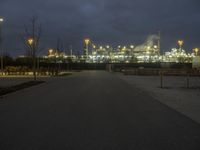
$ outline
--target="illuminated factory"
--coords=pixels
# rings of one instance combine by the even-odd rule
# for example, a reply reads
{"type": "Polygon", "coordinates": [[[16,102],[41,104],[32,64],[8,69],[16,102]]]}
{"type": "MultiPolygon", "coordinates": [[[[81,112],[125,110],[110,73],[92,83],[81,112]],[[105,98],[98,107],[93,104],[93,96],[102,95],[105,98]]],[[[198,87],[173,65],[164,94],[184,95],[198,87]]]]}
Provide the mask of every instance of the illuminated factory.
{"type": "Polygon", "coordinates": [[[50,49],[47,58],[56,58],[62,62],[68,62],[70,59],[70,62],[76,62],[97,63],[145,63],[166,62],[183,62],[187,63],[192,62],[192,59],[196,56],[198,56],[199,49],[197,48],[193,49],[193,53],[186,53],[186,51],[182,48],[184,43],[182,40],[179,40],[177,44],[178,44],[179,48],[173,48],[170,52],[166,52],[163,54],[161,54],[160,47],[160,36],[154,35],[152,35],[147,38],[146,42],[141,45],[137,46],[133,44],[128,46],[124,46],[120,45],[114,48],[108,45],[104,46],[97,45],[93,43],[90,39],[85,39],[84,42],[84,46],[83,55],[79,56],[76,56],[71,53],[70,55],[66,55],[66,54],[62,52],[58,52],[52,49],[50,49]]]}

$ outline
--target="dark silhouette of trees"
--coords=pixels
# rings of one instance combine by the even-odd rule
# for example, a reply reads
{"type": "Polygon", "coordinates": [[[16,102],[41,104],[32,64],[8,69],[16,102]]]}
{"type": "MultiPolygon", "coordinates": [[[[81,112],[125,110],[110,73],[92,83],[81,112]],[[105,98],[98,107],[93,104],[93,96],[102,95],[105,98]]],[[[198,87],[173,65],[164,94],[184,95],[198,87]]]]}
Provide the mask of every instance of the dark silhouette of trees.
{"type": "Polygon", "coordinates": [[[12,65],[14,62],[13,58],[8,54],[6,52],[3,56],[4,64],[6,66],[12,65]]]}
{"type": "Polygon", "coordinates": [[[26,25],[24,28],[24,32],[22,36],[22,39],[27,49],[27,57],[30,57],[32,59],[33,71],[34,80],[36,80],[36,76],[37,76],[36,72],[37,60],[37,54],[40,48],[42,31],[42,27],[38,20],[39,19],[35,16],[33,16],[30,21],[30,26],[27,27],[26,25]]]}

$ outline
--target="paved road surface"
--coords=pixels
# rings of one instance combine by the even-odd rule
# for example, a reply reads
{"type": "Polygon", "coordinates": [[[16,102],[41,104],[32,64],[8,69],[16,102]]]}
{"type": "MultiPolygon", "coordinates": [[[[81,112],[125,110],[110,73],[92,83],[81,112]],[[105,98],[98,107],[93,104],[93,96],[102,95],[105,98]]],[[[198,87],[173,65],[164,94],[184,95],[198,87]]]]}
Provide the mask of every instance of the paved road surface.
{"type": "Polygon", "coordinates": [[[200,150],[200,125],[155,100],[142,91],[135,88],[113,75],[106,72],[99,72],[93,71],[91,72],[84,72],[74,76],[50,80],[45,84],[30,88],[7,96],[0,100],[0,149],[3,150],[68,150],[200,150]]]}

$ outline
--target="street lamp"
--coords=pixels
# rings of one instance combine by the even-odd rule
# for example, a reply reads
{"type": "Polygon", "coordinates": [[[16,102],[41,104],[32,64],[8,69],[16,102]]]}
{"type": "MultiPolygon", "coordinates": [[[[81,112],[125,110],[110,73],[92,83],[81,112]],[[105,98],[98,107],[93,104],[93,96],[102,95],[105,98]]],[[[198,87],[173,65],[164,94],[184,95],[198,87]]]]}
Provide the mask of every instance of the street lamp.
{"type": "Polygon", "coordinates": [[[53,51],[53,49],[49,49],[48,52],[51,57],[53,54],[54,49],[53,51]]]}
{"type": "Polygon", "coordinates": [[[34,81],[36,81],[36,60],[37,62],[35,52],[35,48],[34,41],[35,43],[34,38],[33,39],[32,37],[28,39],[27,42],[30,47],[31,53],[33,60],[33,69],[34,81]]]}
{"type": "Polygon", "coordinates": [[[198,56],[199,48],[194,48],[193,51],[194,51],[196,56],[198,56]]]}
{"type": "Polygon", "coordinates": [[[134,45],[131,45],[130,48],[133,49],[134,49],[134,45]]]}
{"type": "MultiPolygon", "coordinates": [[[[33,46],[32,46],[34,41],[33,38],[29,38],[28,40],[27,38],[27,42],[30,50],[30,54],[32,55],[34,54],[34,50],[33,46]]],[[[35,56],[33,56],[33,57],[34,57],[35,56]]]]}
{"type": "Polygon", "coordinates": [[[154,45],[154,49],[158,49],[158,46],[156,45],[154,45]]]}
{"type": "Polygon", "coordinates": [[[31,46],[32,46],[34,41],[33,38],[29,38],[28,40],[28,44],[31,46]]]}
{"type": "Polygon", "coordinates": [[[93,49],[96,49],[96,45],[93,44],[93,49]]]}
{"type": "Polygon", "coordinates": [[[90,39],[88,39],[88,38],[84,40],[85,42],[86,47],[85,52],[86,58],[88,58],[89,51],[89,47],[90,39]]]}
{"type": "Polygon", "coordinates": [[[89,45],[90,41],[90,39],[85,39],[86,46],[87,45],[89,45]]]}
{"type": "Polygon", "coordinates": [[[2,30],[2,26],[4,19],[0,17],[0,46],[1,60],[1,72],[3,76],[3,46],[2,45],[3,41],[2,30]]]}
{"type": "Polygon", "coordinates": [[[182,40],[178,40],[178,44],[180,49],[182,49],[182,45],[183,47],[184,41],[182,40]]]}

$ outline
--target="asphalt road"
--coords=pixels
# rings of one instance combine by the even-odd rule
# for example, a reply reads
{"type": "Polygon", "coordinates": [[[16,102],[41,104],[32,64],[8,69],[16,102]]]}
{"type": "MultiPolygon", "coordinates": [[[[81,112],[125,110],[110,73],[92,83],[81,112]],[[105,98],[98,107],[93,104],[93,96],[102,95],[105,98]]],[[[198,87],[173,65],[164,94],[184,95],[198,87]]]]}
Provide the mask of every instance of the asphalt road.
{"type": "Polygon", "coordinates": [[[90,72],[84,72],[70,77],[62,78],[56,78],[50,79],[47,83],[8,95],[0,100],[0,150],[78,150],[200,150],[200,125],[194,122],[190,119],[172,109],[171,109],[150,97],[148,94],[123,81],[116,76],[106,72],[92,71],[90,72]]]}

